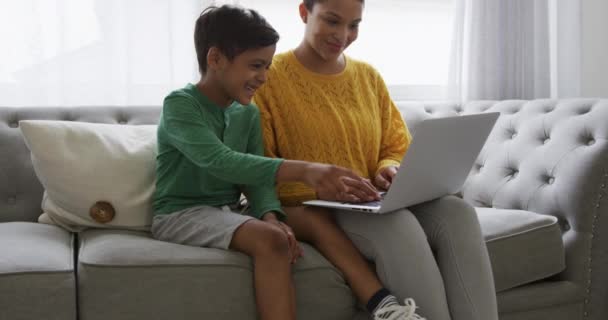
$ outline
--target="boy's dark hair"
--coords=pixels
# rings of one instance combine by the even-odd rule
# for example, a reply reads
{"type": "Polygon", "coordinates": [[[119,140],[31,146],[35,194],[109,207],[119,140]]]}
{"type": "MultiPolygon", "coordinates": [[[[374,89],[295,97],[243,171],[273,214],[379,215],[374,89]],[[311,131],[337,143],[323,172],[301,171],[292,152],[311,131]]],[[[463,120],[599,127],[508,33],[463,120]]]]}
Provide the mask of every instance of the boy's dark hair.
{"type": "Polygon", "coordinates": [[[203,74],[207,71],[207,54],[210,48],[215,46],[230,60],[247,50],[265,47],[276,44],[279,40],[279,36],[275,29],[259,14],[254,10],[231,5],[224,5],[220,7],[211,6],[205,9],[196,21],[194,35],[194,40],[198,63],[199,67],[199,71],[203,74]]]}
{"type": "MultiPolygon", "coordinates": [[[[303,0],[304,4],[308,11],[312,11],[313,8],[316,3],[324,2],[326,0],[303,0]]],[[[358,0],[363,3],[364,3],[364,0],[358,0]]]]}

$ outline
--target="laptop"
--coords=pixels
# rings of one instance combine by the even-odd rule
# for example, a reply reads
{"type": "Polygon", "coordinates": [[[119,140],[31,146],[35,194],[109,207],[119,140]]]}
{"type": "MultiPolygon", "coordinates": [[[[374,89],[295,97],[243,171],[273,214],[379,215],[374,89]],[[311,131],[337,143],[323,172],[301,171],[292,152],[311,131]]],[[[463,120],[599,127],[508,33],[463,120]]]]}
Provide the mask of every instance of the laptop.
{"type": "Polygon", "coordinates": [[[501,113],[496,112],[424,120],[417,126],[410,146],[388,191],[382,195],[382,199],[378,201],[362,203],[348,203],[331,201],[315,200],[302,202],[306,205],[317,206],[381,214],[404,208],[458,192],[462,187],[472,168],[474,163],[501,113]]]}

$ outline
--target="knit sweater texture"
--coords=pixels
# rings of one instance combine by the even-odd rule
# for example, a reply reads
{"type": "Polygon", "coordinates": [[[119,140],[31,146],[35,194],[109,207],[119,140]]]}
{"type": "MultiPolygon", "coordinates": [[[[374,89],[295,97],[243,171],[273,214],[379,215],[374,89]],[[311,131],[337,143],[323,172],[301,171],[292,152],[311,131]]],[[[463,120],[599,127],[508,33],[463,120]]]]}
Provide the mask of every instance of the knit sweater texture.
{"type": "MultiPolygon", "coordinates": [[[[292,50],[275,56],[269,71],[267,83],[258,90],[254,99],[261,113],[265,151],[265,155],[271,157],[326,163],[350,168],[363,177],[372,179],[382,168],[392,165],[398,166],[411,142],[412,138],[399,111],[390,97],[386,85],[377,71],[368,64],[346,56],[346,65],[343,71],[337,74],[329,75],[314,73],[300,63],[292,50]]],[[[278,192],[282,205],[288,206],[299,205],[303,201],[317,198],[315,192],[309,187],[300,183],[287,183],[278,185],[278,192]]]]}

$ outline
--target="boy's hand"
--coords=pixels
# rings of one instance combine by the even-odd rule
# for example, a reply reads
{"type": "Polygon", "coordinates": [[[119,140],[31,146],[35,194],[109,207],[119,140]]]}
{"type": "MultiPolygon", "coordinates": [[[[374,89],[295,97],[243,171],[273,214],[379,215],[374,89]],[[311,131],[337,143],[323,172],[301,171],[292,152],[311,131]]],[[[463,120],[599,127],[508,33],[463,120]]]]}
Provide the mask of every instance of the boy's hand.
{"type": "Polygon", "coordinates": [[[364,202],[378,200],[380,199],[379,193],[369,180],[363,178],[354,173],[353,171],[339,166],[315,163],[310,163],[305,174],[305,179],[306,183],[315,189],[318,198],[324,200],[334,200],[346,202],[364,202]]]}
{"type": "Polygon", "coordinates": [[[272,212],[267,212],[269,213],[264,214],[262,218],[263,221],[270,223],[278,227],[285,232],[287,236],[289,245],[289,255],[291,264],[295,264],[298,258],[303,255],[303,251],[300,246],[295,236],[293,230],[289,226],[282,222],[277,219],[276,215],[272,212]]]}
{"type": "Polygon", "coordinates": [[[398,169],[396,166],[388,166],[384,168],[377,174],[377,175],[374,180],[374,185],[379,188],[384,190],[388,190],[390,187],[392,183],[393,179],[397,173],[398,169]]]}

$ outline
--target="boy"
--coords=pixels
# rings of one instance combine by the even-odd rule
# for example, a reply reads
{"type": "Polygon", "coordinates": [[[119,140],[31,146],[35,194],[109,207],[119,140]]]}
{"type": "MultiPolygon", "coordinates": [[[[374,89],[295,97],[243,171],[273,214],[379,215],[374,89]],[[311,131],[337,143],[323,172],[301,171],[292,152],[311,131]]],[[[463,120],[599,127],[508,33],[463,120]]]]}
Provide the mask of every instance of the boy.
{"type": "Polygon", "coordinates": [[[160,240],[189,245],[237,250],[251,256],[254,263],[254,282],[258,311],[262,320],[282,319],[295,319],[295,303],[290,264],[295,262],[302,252],[290,228],[282,222],[284,215],[274,189],[276,182],[296,181],[308,184],[325,197],[350,201],[379,199],[377,192],[370,183],[344,168],[328,165],[262,157],[263,149],[259,113],[256,107],[250,104],[255,91],[264,83],[279,37],[275,30],[255,11],[231,6],[207,8],[197,20],[194,37],[201,80],[169,94],[165,99],[158,130],[157,185],[154,203],[155,216],[151,228],[153,237],[160,240]],[[251,209],[244,215],[236,212],[241,192],[246,195],[251,209]]]}

